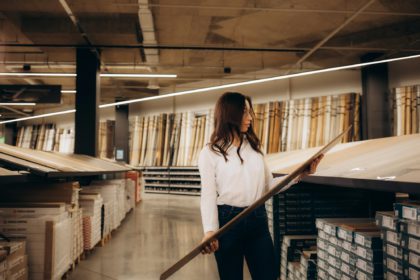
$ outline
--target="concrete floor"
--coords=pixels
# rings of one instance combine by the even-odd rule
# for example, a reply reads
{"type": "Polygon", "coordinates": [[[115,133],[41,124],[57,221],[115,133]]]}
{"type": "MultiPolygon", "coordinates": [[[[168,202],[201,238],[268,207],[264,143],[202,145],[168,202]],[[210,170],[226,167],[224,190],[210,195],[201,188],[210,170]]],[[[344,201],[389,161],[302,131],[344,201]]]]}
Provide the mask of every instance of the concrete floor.
{"type": "MultiPolygon", "coordinates": [[[[120,228],[113,233],[112,238],[104,247],[98,247],[84,260],[78,265],[68,279],[79,280],[117,279],[121,280],[142,279],[159,279],[160,274],[186,254],[200,242],[203,234],[199,206],[199,197],[156,194],[146,194],[138,207],[126,217],[120,228]]],[[[218,279],[216,264],[213,255],[200,255],[176,273],[170,279],[189,279],[209,280],[218,279]]],[[[245,267],[245,279],[250,279],[247,269],[245,267]]]]}

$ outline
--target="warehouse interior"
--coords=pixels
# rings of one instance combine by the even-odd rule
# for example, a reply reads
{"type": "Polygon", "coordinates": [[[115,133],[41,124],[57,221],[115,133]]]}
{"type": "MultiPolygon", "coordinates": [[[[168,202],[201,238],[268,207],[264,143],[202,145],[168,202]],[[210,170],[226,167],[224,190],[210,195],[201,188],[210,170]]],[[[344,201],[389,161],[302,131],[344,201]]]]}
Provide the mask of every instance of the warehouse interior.
{"type": "MultiPolygon", "coordinates": [[[[315,174],[307,176],[287,191],[274,195],[265,202],[271,237],[274,245],[278,279],[420,279],[420,9],[418,0],[320,0],[232,0],[14,0],[0,3],[0,279],[155,279],[202,242],[203,232],[200,210],[201,181],[198,163],[200,152],[209,141],[214,129],[216,101],[226,91],[239,92],[251,97],[253,105],[253,129],[260,140],[267,165],[274,177],[290,174],[337,135],[351,127],[340,143],[325,155],[315,174]]],[[[171,275],[169,279],[220,279],[213,255],[199,255],[171,275]]],[[[243,279],[252,279],[245,265],[243,279]]]]}

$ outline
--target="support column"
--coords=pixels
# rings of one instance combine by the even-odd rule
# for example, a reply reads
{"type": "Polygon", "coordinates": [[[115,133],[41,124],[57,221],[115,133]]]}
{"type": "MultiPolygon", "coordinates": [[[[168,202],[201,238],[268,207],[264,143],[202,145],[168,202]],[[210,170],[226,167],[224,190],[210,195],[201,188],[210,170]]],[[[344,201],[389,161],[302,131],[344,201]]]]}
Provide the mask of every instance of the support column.
{"type": "Polygon", "coordinates": [[[14,145],[16,141],[17,130],[17,126],[16,122],[12,123],[9,123],[5,124],[5,132],[4,130],[5,138],[5,144],[14,145]]]}
{"type": "Polygon", "coordinates": [[[121,161],[128,163],[129,159],[128,153],[129,135],[129,122],[128,118],[129,112],[129,105],[120,105],[115,107],[115,116],[116,120],[115,125],[115,156],[116,160],[121,161]]]}
{"type": "Polygon", "coordinates": [[[77,63],[76,68],[77,77],[76,80],[76,102],[75,125],[75,148],[74,152],[77,154],[83,154],[93,156],[97,156],[98,147],[98,110],[100,91],[100,62],[96,53],[86,48],[77,49],[76,56],[77,63]]]}
{"type": "MultiPolygon", "coordinates": [[[[391,136],[390,112],[389,103],[388,67],[388,64],[383,63],[375,65],[363,67],[361,71],[362,77],[362,88],[361,107],[362,105],[361,116],[362,140],[379,138],[391,136]]],[[[369,62],[381,56],[382,54],[373,53],[362,56],[361,61],[364,62],[369,62]]]]}

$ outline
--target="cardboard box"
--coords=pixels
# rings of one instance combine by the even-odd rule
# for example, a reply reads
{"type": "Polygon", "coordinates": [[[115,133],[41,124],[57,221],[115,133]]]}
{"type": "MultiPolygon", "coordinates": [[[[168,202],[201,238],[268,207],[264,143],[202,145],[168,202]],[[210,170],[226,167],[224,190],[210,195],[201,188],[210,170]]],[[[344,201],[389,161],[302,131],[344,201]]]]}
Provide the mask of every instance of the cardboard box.
{"type": "Polygon", "coordinates": [[[398,218],[393,211],[380,211],[376,212],[376,222],[379,227],[389,229],[394,231],[398,231],[398,218]]]}
{"type": "Polygon", "coordinates": [[[361,246],[374,249],[381,249],[382,247],[382,242],[381,235],[379,231],[375,232],[356,232],[354,238],[355,243],[361,246]]]}
{"type": "Polygon", "coordinates": [[[399,218],[411,220],[415,221],[420,222],[420,202],[418,201],[410,201],[412,202],[395,203],[394,206],[395,211],[395,215],[399,217],[399,218]]]}

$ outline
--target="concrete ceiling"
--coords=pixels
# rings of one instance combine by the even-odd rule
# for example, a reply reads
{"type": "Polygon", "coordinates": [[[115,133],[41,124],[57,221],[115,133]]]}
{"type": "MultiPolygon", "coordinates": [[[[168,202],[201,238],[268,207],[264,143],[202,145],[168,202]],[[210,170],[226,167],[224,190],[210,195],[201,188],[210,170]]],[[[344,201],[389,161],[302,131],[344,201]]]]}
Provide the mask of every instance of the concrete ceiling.
{"type": "MultiPolygon", "coordinates": [[[[15,0],[0,2],[0,70],[4,72],[21,72],[24,64],[30,64],[32,72],[75,72],[75,48],[88,46],[101,52],[102,72],[115,73],[175,73],[179,78],[153,80],[101,78],[101,103],[111,102],[117,99],[139,98],[160,93],[151,86],[158,84],[161,91],[169,88],[173,90],[184,84],[201,80],[228,82],[233,77],[251,77],[256,73],[277,74],[342,65],[359,62],[362,55],[373,52],[380,52],[387,56],[395,56],[420,52],[420,0],[334,0],[288,0],[282,1],[270,0],[85,0],[15,0]],[[224,67],[231,67],[231,73],[224,73],[224,67]]],[[[13,78],[0,76],[0,84],[59,84],[65,89],[75,89],[75,78],[13,78]]],[[[13,107],[13,111],[0,107],[1,118],[13,118],[22,115],[24,108],[13,107]]],[[[74,94],[63,94],[62,106],[74,105],[74,94]]],[[[57,105],[38,105],[36,109],[50,108],[57,105]]],[[[26,113],[32,114],[27,107],[26,113]]]]}

